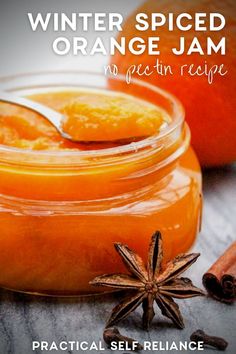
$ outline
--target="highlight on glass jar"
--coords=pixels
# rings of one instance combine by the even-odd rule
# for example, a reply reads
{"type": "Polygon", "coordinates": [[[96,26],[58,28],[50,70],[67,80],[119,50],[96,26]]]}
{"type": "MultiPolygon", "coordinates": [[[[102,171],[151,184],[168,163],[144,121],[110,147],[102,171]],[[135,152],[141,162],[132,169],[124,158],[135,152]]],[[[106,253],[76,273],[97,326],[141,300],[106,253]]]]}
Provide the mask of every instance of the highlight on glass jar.
{"type": "Polygon", "coordinates": [[[62,137],[48,121],[38,114],[27,109],[10,104],[0,103],[0,219],[1,228],[0,249],[0,287],[37,294],[70,296],[89,294],[105,290],[90,286],[88,282],[98,275],[114,272],[124,272],[124,266],[116,256],[113,243],[118,242],[127,244],[144,258],[146,254],[150,237],[156,229],[162,231],[165,261],[190,248],[198,233],[201,214],[201,174],[199,164],[190,144],[190,132],[184,120],[184,111],[180,102],[167,92],[139,80],[134,80],[128,86],[123,77],[108,78],[96,73],[72,72],[54,72],[29,74],[0,79],[0,90],[29,98],[66,115],[64,129],[79,136],[80,142],[71,142],[62,137]]]}

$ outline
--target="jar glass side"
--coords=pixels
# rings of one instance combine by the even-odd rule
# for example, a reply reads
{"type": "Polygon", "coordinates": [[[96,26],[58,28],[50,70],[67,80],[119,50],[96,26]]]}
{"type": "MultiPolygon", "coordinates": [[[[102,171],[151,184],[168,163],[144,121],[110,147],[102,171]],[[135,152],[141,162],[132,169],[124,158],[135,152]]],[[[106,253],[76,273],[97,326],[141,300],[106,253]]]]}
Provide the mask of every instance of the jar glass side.
{"type": "Polygon", "coordinates": [[[34,152],[0,146],[0,213],[1,231],[0,264],[1,268],[0,281],[1,286],[21,291],[51,295],[80,295],[99,291],[90,287],[88,282],[97,275],[109,272],[124,272],[124,267],[113,249],[113,242],[122,242],[135,249],[145,259],[151,234],[156,230],[161,230],[164,240],[165,261],[186,250],[191,246],[197,234],[201,209],[201,177],[200,168],[194,153],[189,146],[190,135],[188,127],[184,122],[184,114],[182,106],[177,100],[167,93],[150,85],[137,81],[131,86],[121,84],[123,77],[113,81],[94,75],[94,81],[88,80],[88,74],[37,74],[4,79],[2,83],[6,90],[21,94],[28,90],[57,89],[81,85],[88,86],[88,82],[94,82],[95,88],[121,90],[159,105],[170,113],[174,122],[162,133],[139,142],[102,151],[72,152],[34,152]]]}
{"type": "Polygon", "coordinates": [[[54,295],[81,295],[100,292],[105,290],[89,286],[89,281],[96,276],[109,272],[125,272],[124,267],[113,246],[113,242],[121,242],[136,250],[145,261],[151,234],[158,229],[162,232],[164,247],[164,260],[167,261],[178,254],[187,251],[194,241],[198,232],[201,212],[201,176],[197,160],[194,153],[190,147],[180,159],[176,167],[167,173],[164,179],[150,186],[148,190],[138,191],[127,199],[115,200],[111,198],[105,201],[84,205],[78,209],[60,205],[56,213],[55,206],[36,210],[19,209],[1,206],[0,219],[2,227],[1,232],[0,262],[1,266],[0,284],[4,287],[27,292],[54,295]]]}

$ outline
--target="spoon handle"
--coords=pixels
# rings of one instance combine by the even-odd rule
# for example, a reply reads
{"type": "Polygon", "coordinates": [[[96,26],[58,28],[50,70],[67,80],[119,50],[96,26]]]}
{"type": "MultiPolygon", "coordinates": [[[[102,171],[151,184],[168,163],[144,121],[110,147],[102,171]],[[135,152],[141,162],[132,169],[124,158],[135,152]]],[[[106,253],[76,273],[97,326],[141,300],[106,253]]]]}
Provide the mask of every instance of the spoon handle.
{"type": "Polygon", "coordinates": [[[9,103],[23,107],[27,108],[43,116],[55,126],[60,133],[61,131],[61,122],[64,116],[50,108],[43,105],[39,103],[35,102],[23,97],[17,96],[11,93],[4,92],[0,92],[0,101],[7,103],[9,103]]]}

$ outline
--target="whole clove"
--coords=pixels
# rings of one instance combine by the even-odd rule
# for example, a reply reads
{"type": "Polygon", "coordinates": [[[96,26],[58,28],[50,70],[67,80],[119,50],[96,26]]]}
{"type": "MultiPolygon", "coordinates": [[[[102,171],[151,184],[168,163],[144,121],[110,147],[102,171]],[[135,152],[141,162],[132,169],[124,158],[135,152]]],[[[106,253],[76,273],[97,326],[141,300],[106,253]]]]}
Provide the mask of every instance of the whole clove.
{"type": "Polygon", "coordinates": [[[125,343],[126,345],[126,349],[132,350],[135,351],[139,351],[143,349],[143,346],[135,340],[133,339],[122,335],[117,328],[118,327],[111,327],[109,328],[105,328],[103,335],[104,340],[108,347],[111,347],[112,343],[113,342],[117,344],[121,343],[125,343]]]}
{"type": "Polygon", "coordinates": [[[191,337],[190,335],[190,340],[194,342],[203,342],[204,345],[208,345],[222,351],[226,349],[228,345],[228,342],[224,339],[219,337],[213,336],[211,336],[207,334],[203,331],[199,329],[192,333],[191,337]]]}

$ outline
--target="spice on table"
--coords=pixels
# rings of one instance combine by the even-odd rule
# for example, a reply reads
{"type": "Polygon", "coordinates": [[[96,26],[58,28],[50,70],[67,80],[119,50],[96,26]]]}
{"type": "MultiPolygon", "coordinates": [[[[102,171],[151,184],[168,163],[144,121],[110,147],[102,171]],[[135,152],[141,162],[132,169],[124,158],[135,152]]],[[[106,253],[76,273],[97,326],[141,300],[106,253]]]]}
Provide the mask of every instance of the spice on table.
{"type": "Polygon", "coordinates": [[[126,345],[126,349],[137,351],[139,351],[143,349],[143,346],[135,340],[133,339],[122,335],[116,327],[111,327],[109,328],[105,328],[103,335],[104,340],[106,344],[107,344],[109,348],[113,342],[117,344],[121,343],[125,343],[126,345]]]}
{"type": "Polygon", "coordinates": [[[236,298],[236,242],[234,242],[225,252],[211,267],[203,276],[203,284],[208,292],[210,296],[220,301],[227,303],[232,303],[236,298]]]}
{"type": "Polygon", "coordinates": [[[190,335],[190,340],[194,342],[199,342],[199,341],[203,342],[204,345],[208,345],[220,350],[224,350],[227,348],[228,344],[226,340],[222,338],[214,336],[207,335],[205,332],[199,329],[197,331],[193,332],[191,336],[190,335]]]}
{"type": "Polygon", "coordinates": [[[143,309],[143,327],[148,330],[154,316],[155,315],[153,307],[155,302],[161,310],[162,314],[172,320],[175,325],[179,328],[184,328],[184,322],[178,306],[172,298],[187,298],[204,295],[203,291],[193,285],[190,279],[186,278],[179,278],[177,277],[188,268],[196,261],[200,254],[196,253],[188,254],[182,254],[174,258],[172,261],[168,262],[164,270],[162,268],[162,262],[163,258],[161,233],[157,231],[153,235],[149,247],[147,267],[145,267],[143,260],[134,251],[130,250],[127,246],[120,243],[115,243],[115,248],[121,257],[125,265],[132,274],[106,274],[95,278],[90,284],[97,286],[103,286],[126,290],[131,290],[131,293],[119,304],[114,308],[110,317],[107,323],[107,327],[113,326],[116,323],[125,318],[142,303],[143,309]]]}

